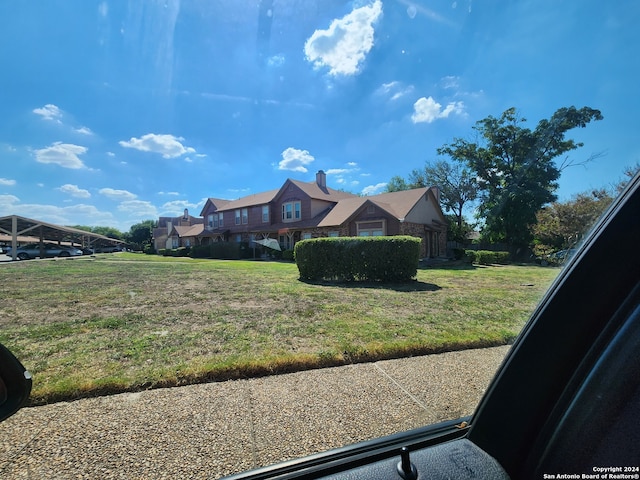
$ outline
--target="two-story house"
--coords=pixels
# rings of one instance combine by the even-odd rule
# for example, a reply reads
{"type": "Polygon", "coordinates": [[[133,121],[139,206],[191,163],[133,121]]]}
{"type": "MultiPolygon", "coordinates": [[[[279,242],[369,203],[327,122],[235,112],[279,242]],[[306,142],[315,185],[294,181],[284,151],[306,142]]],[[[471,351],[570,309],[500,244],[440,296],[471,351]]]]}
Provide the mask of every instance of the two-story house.
{"type": "Polygon", "coordinates": [[[203,219],[199,217],[194,217],[189,214],[187,209],[185,209],[183,215],[178,217],[160,217],[156,228],[154,228],[152,234],[154,247],[156,251],[163,249],[170,249],[184,246],[185,247],[198,244],[200,237],[204,230],[203,219]]]}
{"type": "Polygon", "coordinates": [[[210,241],[250,241],[271,238],[277,239],[282,249],[291,249],[298,240],[327,236],[410,235],[422,238],[422,257],[434,257],[444,255],[446,248],[446,223],[440,207],[438,188],[423,188],[364,197],[329,188],[326,184],[326,173],[318,171],[315,182],[305,182],[287,179],[280,189],[260,193],[229,201],[211,198],[206,203],[200,215],[205,219],[200,243],[204,244],[210,241]]]}

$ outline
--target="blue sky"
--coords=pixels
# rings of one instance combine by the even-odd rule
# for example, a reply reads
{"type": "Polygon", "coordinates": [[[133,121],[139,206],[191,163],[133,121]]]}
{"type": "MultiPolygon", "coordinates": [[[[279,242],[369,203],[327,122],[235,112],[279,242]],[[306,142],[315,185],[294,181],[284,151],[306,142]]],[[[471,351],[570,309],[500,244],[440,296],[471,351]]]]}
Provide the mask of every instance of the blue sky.
{"type": "Polygon", "coordinates": [[[346,2],[327,0],[130,1],[50,0],[43,2],[0,2],[0,216],[15,214],[66,225],[105,225],[125,231],[136,222],[189,211],[198,215],[207,197],[231,199],[280,187],[287,177],[312,182],[318,169],[326,171],[328,186],[362,194],[380,193],[393,175],[404,176],[436,158],[436,149],[456,137],[471,138],[473,123],[489,115],[498,116],[508,107],[517,107],[530,128],[559,108],[573,105],[600,109],[605,119],[569,133],[585,146],[569,155],[578,162],[600,152],[604,154],[586,166],[566,169],[560,180],[559,198],[618,181],[624,167],[640,161],[640,147],[637,141],[640,75],[639,1],[475,0],[424,1],[388,0],[346,2]]]}

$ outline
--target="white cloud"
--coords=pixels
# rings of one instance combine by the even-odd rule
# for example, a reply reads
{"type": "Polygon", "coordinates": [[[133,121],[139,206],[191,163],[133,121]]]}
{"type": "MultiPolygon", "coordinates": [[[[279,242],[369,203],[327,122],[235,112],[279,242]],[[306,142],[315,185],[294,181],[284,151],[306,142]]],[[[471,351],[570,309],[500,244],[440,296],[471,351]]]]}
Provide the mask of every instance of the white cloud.
{"type": "Polygon", "coordinates": [[[177,200],[168,202],[162,205],[161,209],[163,216],[175,216],[182,215],[185,209],[189,209],[192,211],[191,214],[197,209],[199,214],[199,212],[201,205],[192,203],[186,200],[177,200]]]}
{"type": "Polygon", "coordinates": [[[330,75],[352,75],[358,73],[360,65],[373,46],[374,42],[374,24],[382,16],[382,4],[381,0],[376,0],[371,4],[355,9],[341,19],[335,19],[327,30],[316,30],[306,42],[304,49],[307,60],[317,67],[328,67],[330,75]]]}
{"type": "Polygon", "coordinates": [[[397,100],[404,96],[408,95],[414,91],[414,86],[410,85],[406,86],[397,81],[393,81],[388,83],[383,84],[378,88],[377,93],[381,95],[387,96],[393,101],[397,100]]]}
{"type": "Polygon", "coordinates": [[[57,123],[61,123],[60,119],[62,115],[61,110],[55,105],[51,104],[47,104],[43,107],[34,109],[32,112],[45,118],[43,119],[56,121],[57,123]]]}
{"type": "Polygon", "coordinates": [[[339,175],[350,172],[352,170],[348,169],[329,169],[324,172],[328,175],[339,175]]]}
{"type": "Polygon", "coordinates": [[[279,54],[271,56],[267,60],[267,65],[274,68],[281,67],[285,62],[285,58],[283,54],[279,54]]]}
{"type": "Polygon", "coordinates": [[[282,152],[282,159],[279,163],[279,170],[287,170],[305,173],[309,170],[304,166],[311,164],[315,159],[307,150],[301,150],[290,147],[282,152]]]}
{"type": "Polygon", "coordinates": [[[111,157],[115,157],[115,153],[109,151],[108,153],[107,151],[107,156],[111,157]]]}
{"type": "Polygon", "coordinates": [[[375,185],[371,185],[364,188],[361,192],[364,195],[374,195],[382,192],[383,190],[387,185],[386,181],[385,183],[379,183],[375,185]]]}
{"type": "Polygon", "coordinates": [[[57,189],[62,192],[78,198],[87,198],[91,197],[90,191],[80,188],[76,185],[66,184],[57,189]]]}
{"type": "Polygon", "coordinates": [[[153,134],[149,133],[139,138],[132,137],[129,141],[120,141],[119,143],[122,147],[129,148],[133,148],[142,151],[157,153],[161,154],[165,158],[175,158],[185,154],[196,154],[195,148],[190,147],[186,147],[180,142],[184,141],[184,138],[166,134],[153,134]]]}
{"type": "Polygon", "coordinates": [[[93,135],[93,132],[87,127],[83,127],[85,126],[79,128],[75,128],[74,131],[76,132],[85,135],[93,135]]]}
{"type": "Polygon", "coordinates": [[[11,195],[0,195],[0,210],[13,210],[14,205],[19,202],[19,198],[15,196],[11,195]]]}
{"type": "Polygon", "coordinates": [[[135,200],[138,196],[134,194],[125,190],[120,190],[109,188],[103,188],[99,190],[99,194],[103,195],[112,200],[119,201],[135,200]]]}
{"type": "Polygon", "coordinates": [[[355,162],[348,162],[347,165],[351,167],[356,167],[357,165],[357,163],[355,162]]]}
{"type": "Polygon", "coordinates": [[[444,89],[458,89],[459,87],[459,77],[455,76],[446,76],[442,78],[441,77],[440,84],[444,89]]]}
{"type": "Polygon", "coordinates": [[[167,192],[161,191],[157,193],[160,195],[166,195],[177,196],[181,194],[178,192],[173,191],[167,192]]]}
{"type": "Polygon", "coordinates": [[[84,204],[69,205],[62,207],[53,205],[39,204],[27,204],[21,203],[17,197],[10,195],[0,195],[0,210],[9,210],[13,214],[23,216],[29,218],[36,218],[40,220],[60,225],[102,225],[115,226],[116,220],[110,212],[105,212],[98,210],[95,206],[84,204]]]}
{"type": "Polygon", "coordinates": [[[451,114],[464,115],[464,106],[463,102],[455,102],[449,103],[443,110],[441,104],[437,103],[431,96],[427,98],[423,97],[417,100],[414,105],[414,112],[411,118],[412,118],[413,123],[431,123],[436,120],[442,118],[446,118],[451,114]]]}
{"type": "Polygon", "coordinates": [[[56,142],[44,149],[35,150],[35,156],[37,161],[41,163],[48,163],[60,165],[65,168],[76,169],[86,168],[83,162],[78,156],[87,152],[88,148],[72,144],[65,144],[60,142],[56,142]]]}
{"type": "Polygon", "coordinates": [[[0,185],[5,186],[14,186],[16,183],[16,181],[14,180],[2,178],[0,178],[0,185]]]}
{"type": "Polygon", "coordinates": [[[148,201],[134,200],[129,200],[121,203],[117,208],[120,211],[128,214],[133,217],[138,218],[155,218],[159,217],[158,212],[155,206],[148,201]]]}

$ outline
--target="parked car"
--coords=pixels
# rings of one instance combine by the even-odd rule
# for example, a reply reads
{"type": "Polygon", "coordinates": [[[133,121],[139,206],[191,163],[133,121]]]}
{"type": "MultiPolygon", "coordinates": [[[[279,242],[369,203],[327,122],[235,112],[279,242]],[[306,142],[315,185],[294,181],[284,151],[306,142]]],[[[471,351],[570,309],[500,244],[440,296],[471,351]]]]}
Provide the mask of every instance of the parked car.
{"type": "Polygon", "coordinates": [[[86,247],[82,247],[81,250],[84,256],[85,255],[92,255],[95,253],[93,249],[86,247]]]}
{"type": "Polygon", "coordinates": [[[113,253],[122,251],[122,247],[115,245],[110,245],[106,246],[98,247],[95,249],[95,253],[113,253]]]}
{"type": "MultiPolygon", "coordinates": [[[[77,248],[49,243],[45,243],[43,246],[44,250],[44,256],[48,258],[55,257],[62,257],[79,256],[83,255],[83,251],[77,248]]],[[[18,247],[16,250],[16,257],[21,260],[26,260],[35,258],[41,256],[41,249],[39,243],[33,243],[18,247]]],[[[8,247],[7,255],[12,255],[12,251],[11,247],[8,247]]]]}

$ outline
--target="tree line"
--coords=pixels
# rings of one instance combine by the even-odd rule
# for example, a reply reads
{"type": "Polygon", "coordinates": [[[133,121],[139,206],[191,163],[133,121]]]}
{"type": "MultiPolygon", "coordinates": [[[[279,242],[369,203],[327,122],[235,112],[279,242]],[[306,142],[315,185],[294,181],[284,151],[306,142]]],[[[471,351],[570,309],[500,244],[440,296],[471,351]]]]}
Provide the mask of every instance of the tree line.
{"type": "MultiPolygon", "coordinates": [[[[475,123],[471,140],[457,138],[437,149],[438,160],[427,162],[423,168],[413,170],[406,179],[396,175],[386,184],[389,192],[436,185],[440,188],[442,205],[450,221],[449,238],[464,243],[470,232],[479,226],[482,242],[508,244],[512,254],[522,256],[533,247],[541,251],[565,248],[577,240],[613,199],[614,192],[605,188],[578,195],[568,202],[558,203],[556,193],[562,171],[572,166],[582,165],[601,157],[602,153],[594,154],[581,161],[573,160],[566,154],[584,145],[566,137],[569,131],[603,119],[600,111],[589,107],[577,108],[572,106],[560,108],[548,119],[540,120],[534,130],[524,126],[526,120],[513,108],[509,108],[498,117],[489,116],[475,123]],[[475,221],[468,221],[462,212],[470,206],[475,207],[475,221]]],[[[640,168],[637,164],[624,171],[626,177],[631,177],[640,168]]],[[[623,181],[615,188],[621,188],[623,181]]]]}
{"type": "Polygon", "coordinates": [[[142,251],[146,245],[150,245],[152,241],[152,235],[153,229],[157,227],[157,220],[146,220],[131,226],[129,232],[122,232],[114,227],[100,226],[93,226],[75,225],[74,228],[105,236],[111,238],[124,241],[133,249],[142,251]]]}

